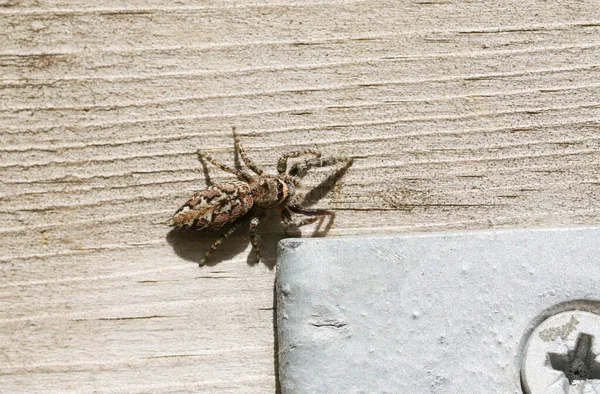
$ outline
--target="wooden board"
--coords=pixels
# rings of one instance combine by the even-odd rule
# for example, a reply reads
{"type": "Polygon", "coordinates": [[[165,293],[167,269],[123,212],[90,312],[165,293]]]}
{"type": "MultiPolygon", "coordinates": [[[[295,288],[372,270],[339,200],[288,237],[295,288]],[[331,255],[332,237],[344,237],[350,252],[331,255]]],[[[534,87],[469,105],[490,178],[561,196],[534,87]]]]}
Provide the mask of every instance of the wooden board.
{"type": "MultiPolygon", "coordinates": [[[[248,236],[241,230],[205,268],[196,266],[212,237],[170,232],[164,223],[194,190],[205,187],[205,174],[194,153],[199,147],[232,164],[232,124],[238,126],[249,155],[272,170],[282,152],[308,147],[355,157],[353,168],[314,206],[335,208],[339,212],[327,236],[474,228],[599,223],[600,15],[596,1],[326,1],[166,1],[0,0],[0,379],[5,392],[180,392],[259,393],[276,391],[276,350],[273,321],[273,288],[276,242],[284,235],[275,217],[262,227],[264,258],[260,265],[248,264],[248,236]]],[[[306,180],[307,189],[318,184],[328,173],[319,169],[306,180]]],[[[214,182],[232,178],[212,167],[208,172],[214,182]]],[[[324,225],[303,230],[304,236],[322,235],[324,225]]]]}

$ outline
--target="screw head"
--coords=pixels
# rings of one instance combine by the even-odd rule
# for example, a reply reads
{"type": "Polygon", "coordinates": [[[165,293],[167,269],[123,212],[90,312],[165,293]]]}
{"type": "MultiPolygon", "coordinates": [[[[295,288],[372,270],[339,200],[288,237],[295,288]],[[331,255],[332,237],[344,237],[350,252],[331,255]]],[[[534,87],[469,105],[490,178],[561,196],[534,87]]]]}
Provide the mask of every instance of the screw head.
{"type": "Polygon", "coordinates": [[[521,368],[521,378],[525,392],[529,394],[558,394],[569,393],[571,389],[577,387],[579,392],[584,393],[600,392],[600,315],[585,311],[574,310],[556,314],[548,318],[535,328],[528,339],[524,350],[521,368]]]}

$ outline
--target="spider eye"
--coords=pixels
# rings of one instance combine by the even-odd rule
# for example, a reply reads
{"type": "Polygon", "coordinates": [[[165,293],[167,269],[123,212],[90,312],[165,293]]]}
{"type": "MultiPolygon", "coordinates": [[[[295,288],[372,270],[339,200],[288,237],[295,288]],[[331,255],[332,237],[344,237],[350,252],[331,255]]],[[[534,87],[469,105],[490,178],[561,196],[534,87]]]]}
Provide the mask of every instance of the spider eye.
{"type": "Polygon", "coordinates": [[[261,185],[264,190],[268,190],[269,188],[269,184],[266,182],[265,182],[261,185]]]}

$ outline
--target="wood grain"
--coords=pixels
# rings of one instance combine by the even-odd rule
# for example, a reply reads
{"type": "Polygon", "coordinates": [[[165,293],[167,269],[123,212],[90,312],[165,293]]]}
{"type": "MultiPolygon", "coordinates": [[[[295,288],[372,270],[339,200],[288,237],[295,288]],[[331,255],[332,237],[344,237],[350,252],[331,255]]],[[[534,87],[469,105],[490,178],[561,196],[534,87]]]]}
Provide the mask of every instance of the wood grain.
{"type": "MultiPolygon", "coordinates": [[[[248,237],[240,231],[206,268],[196,266],[213,236],[169,232],[164,223],[192,191],[205,186],[205,175],[194,154],[199,147],[232,164],[231,125],[237,125],[249,154],[272,171],[281,152],[308,147],[355,157],[354,165],[317,205],[339,210],[328,236],[511,226],[598,224],[600,152],[600,14],[596,1],[339,1],[128,1],[0,0],[0,328],[0,375],[4,392],[180,392],[259,393],[276,391],[273,289],[276,241],[284,235],[275,218],[262,227],[264,260],[257,266],[247,264],[248,237]]],[[[307,178],[306,188],[318,185],[328,174],[322,169],[307,178]]],[[[303,230],[304,236],[322,235],[323,225],[303,230]]],[[[213,182],[230,178],[210,168],[213,182]]]]}

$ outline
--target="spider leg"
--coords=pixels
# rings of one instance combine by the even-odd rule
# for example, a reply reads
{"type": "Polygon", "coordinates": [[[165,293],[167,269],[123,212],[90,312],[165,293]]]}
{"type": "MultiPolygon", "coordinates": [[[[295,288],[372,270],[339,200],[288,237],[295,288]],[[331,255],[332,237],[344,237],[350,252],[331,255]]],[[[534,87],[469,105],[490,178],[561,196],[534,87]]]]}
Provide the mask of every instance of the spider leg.
{"type": "Polygon", "coordinates": [[[317,157],[312,159],[308,159],[301,163],[297,163],[292,166],[289,172],[289,175],[295,178],[303,178],[311,168],[316,167],[324,167],[333,165],[339,162],[345,162],[348,167],[352,162],[352,158],[347,158],[343,156],[338,157],[331,157],[323,158],[317,157]]]}
{"type": "Polygon", "coordinates": [[[255,253],[255,263],[258,263],[260,260],[260,250],[259,246],[258,237],[256,233],[257,228],[260,222],[260,218],[257,216],[251,219],[249,229],[250,240],[254,251],[255,253]]]}
{"type": "Polygon", "coordinates": [[[241,180],[248,182],[252,179],[252,176],[244,171],[231,168],[221,163],[215,159],[211,157],[208,153],[198,150],[197,153],[200,160],[206,159],[209,162],[220,169],[224,171],[235,175],[241,180]]]}
{"type": "Polygon", "coordinates": [[[285,226],[285,230],[286,230],[292,227],[299,227],[313,223],[321,218],[323,216],[313,216],[299,220],[295,221],[291,218],[290,210],[286,208],[281,212],[281,219],[285,226]]]}
{"type": "Polygon", "coordinates": [[[280,215],[281,220],[287,228],[293,225],[293,220],[292,222],[291,214],[288,208],[286,207],[284,207],[281,212],[280,215]]]}
{"type": "Polygon", "coordinates": [[[209,249],[201,261],[200,260],[199,266],[203,266],[206,262],[209,256],[220,246],[222,242],[232,235],[240,226],[242,222],[237,222],[232,225],[226,232],[209,247],[209,249]]]}
{"type": "Polygon", "coordinates": [[[249,168],[254,172],[259,175],[263,175],[264,170],[257,165],[250,159],[248,158],[244,149],[241,143],[239,136],[235,127],[232,127],[233,132],[235,144],[235,148],[248,168],[249,168]]]}
{"type": "Polygon", "coordinates": [[[287,169],[287,160],[290,158],[294,158],[298,157],[302,155],[309,154],[316,156],[318,159],[321,155],[321,152],[316,150],[310,149],[303,150],[290,152],[285,154],[279,159],[277,167],[278,173],[282,175],[286,173],[287,169]]]}

